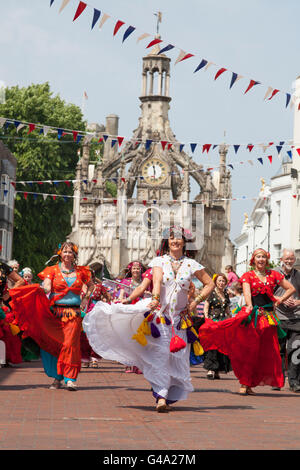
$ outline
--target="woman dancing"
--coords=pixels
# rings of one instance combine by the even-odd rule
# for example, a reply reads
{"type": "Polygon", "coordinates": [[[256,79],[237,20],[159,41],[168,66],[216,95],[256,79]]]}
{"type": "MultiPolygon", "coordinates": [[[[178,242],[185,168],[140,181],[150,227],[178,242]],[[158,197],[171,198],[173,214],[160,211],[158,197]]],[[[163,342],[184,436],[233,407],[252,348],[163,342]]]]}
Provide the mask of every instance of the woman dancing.
{"type": "Polygon", "coordinates": [[[165,412],[170,410],[169,404],[187,398],[189,392],[193,391],[190,376],[190,341],[198,341],[197,335],[192,329],[187,309],[188,303],[188,291],[192,277],[196,276],[204,285],[201,297],[190,304],[190,310],[194,310],[198,302],[205,299],[214,288],[213,282],[202,266],[194,260],[187,257],[185,247],[187,240],[187,232],[180,228],[172,227],[164,232],[160,253],[150,264],[153,269],[153,285],[152,300],[149,304],[149,299],[143,299],[133,305],[115,304],[109,305],[99,302],[84,318],[83,325],[93,349],[104,358],[138,366],[150,384],[156,401],[156,411],[165,412]]]}
{"type": "MultiPolygon", "coordinates": [[[[230,301],[229,296],[225,289],[227,285],[227,277],[222,273],[218,273],[213,276],[215,287],[209,298],[205,301],[204,308],[204,316],[216,322],[222,321],[231,316],[230,311],[230,301]]],[[[228,357],[217,350],[210,350],[204,353],[204,361],[203,365],[204,369],[208,370],[207,377],[209,380],[220,379],[220,372],[228,373],[231,370],[230,361],[228,357]]]]}
{"type": "Polygon", "coordinates": [[[243,286],[243,292],[246,304],[235,317],[218,323],[208,320],[199,328],[199,337],[204,350],[216,349],[229,356],[233,370],[241,385],[239,394],[244,395],[254,395],[252,388],[261,385],[268,385],[281,388],[284,384],[278,340],[278,335],[284,334],[280,327],[280,323],[275,312],[275,307],[285,301],[294,293],[295,289],[279,272],[269,269],[268,262],[270,255],[264,250],[260,248],[253,252],[250,264],[254,269],[245,273],[240,279],[243,286]],[[274,296],[274,289],[278,284],[286,291],[281,298],[274,296]]]}
{"type": "Polygon", "coordinates": [[[88,267],[76,265],[78,250],[77,246],[70,242],[64,242],[57,252],[59,261],[56,265],[45,268],[38,276],[43,280],[43,290],[36,284],[12,290],[12,301],[17,322],[21,329],[37,342],[41,349],[41,355],[45,372],[50,377],[55,379],[49,389],[61,389],[61,383],[63,379],[69,391],[77,390],[76,381],[81,365],[80,339],[81,327],[81,313],[87,306],[90,295],[93,291],[94,285],[91,279],[91,274],[88,267]],[[87,291],[84,297],[80,299],[80,294],[85,283],[87,287],[87,291]],[[49,296],[48,300],[45,294],[49,296]]]}

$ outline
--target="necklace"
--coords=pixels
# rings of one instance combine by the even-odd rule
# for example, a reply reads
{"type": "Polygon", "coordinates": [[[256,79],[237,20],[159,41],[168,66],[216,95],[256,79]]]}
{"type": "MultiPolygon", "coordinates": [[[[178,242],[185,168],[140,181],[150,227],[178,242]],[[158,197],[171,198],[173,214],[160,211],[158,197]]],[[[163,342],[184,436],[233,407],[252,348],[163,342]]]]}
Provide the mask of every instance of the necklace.
{"type": "Polygon", "coordinates": [[[175,274],[176,275],[180,268],[183,262],[185,257],[183,256],[182,256],[178,259],[175,258],[169,254],[169,259],[171,263],[173,270],[175,274]]]}
{"type": "Polygon", "coordinates": [[[262,272],[255,270],[254,269],[255,274],[260,277],[265,277],[266,275],[266,271],[262,272]]]}
{"type": "Polygon", "coordinates": [[[63,274],[69,274],[75,271],[75,268],[74,267],[69,270],[65,269],[64,271],[61,266],[60,264],[60,269],[63,274]]]}

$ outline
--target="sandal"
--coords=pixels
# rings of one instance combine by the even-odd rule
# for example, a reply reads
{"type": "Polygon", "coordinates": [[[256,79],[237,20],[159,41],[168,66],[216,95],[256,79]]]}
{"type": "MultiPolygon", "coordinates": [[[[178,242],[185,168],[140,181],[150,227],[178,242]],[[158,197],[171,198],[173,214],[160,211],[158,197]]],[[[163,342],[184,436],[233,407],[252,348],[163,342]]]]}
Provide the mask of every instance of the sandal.
{"type": "Polygon", "coordinates": [[[247,395],[248,391],[248,387],[244,385],[243,385],[240,387],[239,394],[244,396],[247,395]]]}
{"type": "Polygon", "coordinates": [[[256,393],[250,388],[252,387],[247,387],[247,394],[250,395],[256,395],[256,393]]]}
{"type": "Polygon", "coordinates": [[[212,371],[208,371],[207,375],[207,379],[212,380],[216,379],[215,378],[215,373],[212,371]]]}
{"type": "Polygon", "coordinates": [[[99,367],[98,362],[94,361],[92,361],[92,363],[91,361],[89,365],[91,368],[95,368],[95,369],[99,367]]]}
{"type": "Polygon", "coordinates": [[[156,411],[160,413],[163,412],[167,411],[167,407],[166,400],[164,398],[160,398],[157,403],[156,407],[156,411]]]}
{"type": "Polygon", "coordinates": [[[53,390],[56,389],[60,389],[62,385],[61,386],[61,381],[57,379],[56,378],[50,386],[49,389],[53,390]]]}

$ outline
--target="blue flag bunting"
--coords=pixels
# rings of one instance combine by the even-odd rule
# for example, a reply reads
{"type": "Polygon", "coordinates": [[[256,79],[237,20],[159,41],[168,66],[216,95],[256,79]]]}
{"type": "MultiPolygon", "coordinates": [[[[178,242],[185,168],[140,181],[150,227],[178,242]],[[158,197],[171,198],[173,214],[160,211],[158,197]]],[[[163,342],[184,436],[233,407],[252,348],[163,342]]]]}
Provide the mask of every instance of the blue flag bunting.
{"type": "Polygon", "coordinates": [[[123,38],[122,42],[124,42],[128,37],[136,28],[132,26],[129,26],[125,32],[123,36],[123,38]]]}
{"type": "Polygon", "coordinates": [[[240,145],[234,145],[234,150],[236,154],[237,154],[237,153],[239,149],[240,145]]]}
{"type": "Polygon", "coordinates": [[[292,151],[287,151],[287,153],[290,159],[292,159],[292,151]]]}
{"type": "Polygon", "coordinates": [[[15,120],[14,123],[15,127],[17,128],[20,124],[22,122],[18,121],[15,120]]]}
{"type": "Polygon", "coordinates": [[[194,153],[195,149],[197,145],[197,143],[191,143],[190,145],[192,153],[194,153]]]}
{"type": "Polygon", "coordinates": [[[198,71],[205,66],[208,62],[207,60],[203,59],[202,60],[195,70],[194,73],[198,71]]]}
{"type": "Polygon", "coordinates": [[[112,139],[111,142],[111,147],[112,147],[116,144],[117,140],[116,139],[112,139]]]}
{"type": "Polygon", "coordinates": [[[93,29],[99,18],[101,14],[101,11],[94,8],[94,12],[93,17],[91,29],[93,29]]]}
{"type": "Polygon", "coordinates": [[[62,135],[63,131],[63,129],[59,129],[57,130],[58,134],[57,137],[58,135],[58,139],[60,139],[62,135]]]}
{"type": "Polygon", "coordinates": [[[50,8],[54,2],[54,0],[50,0],[50,8]]]}
{"type": "Polygon", "coordinates": [[[290,101],[291,97],[292,96],[288,93],[286,93],[286,107],[287,107],[290,101]]]}
{"type": "Polygon", "coordinates": [[[280,154],[282,147],[283,146],[276,146],[276,147],[278,154],[280,154]]]}
{"type": "Polygon", "coordinates": [[[179,147],[180,151],[181,153],[183,149],[185,144],[180,144],[180,149],[179,147]]]}
{"type": "Polygon", "coordinates": [[[168,45],[164,47],[164,48],[159,51],[157,55],[161,54],[174,48],[175,46],[171,44],[168,44],[168,45]]]}
{"type": "Polygon", "coordinates": [[[147,138],[145,145],[146,150],[149,150],[150,146],[151,146],[152,140],[148,139],[147,138]]]}
{"type": "Polygon", "coordinates": [[[258,158],[258,160],[263,166],[263,159],[262,158],[258,158]]]}
{"type": "Polygon", "coordinates": [[[230,89],[231,89],[237,79],[238,75],[238,74],[233,72],[232,75],[232,77],[230,85],[230,89]]]}
{"type": "Polygon", "coordinates": [[[234,169],[232,164],[228,164],[228,166],[232,168],[233,169],[234,169]]]}

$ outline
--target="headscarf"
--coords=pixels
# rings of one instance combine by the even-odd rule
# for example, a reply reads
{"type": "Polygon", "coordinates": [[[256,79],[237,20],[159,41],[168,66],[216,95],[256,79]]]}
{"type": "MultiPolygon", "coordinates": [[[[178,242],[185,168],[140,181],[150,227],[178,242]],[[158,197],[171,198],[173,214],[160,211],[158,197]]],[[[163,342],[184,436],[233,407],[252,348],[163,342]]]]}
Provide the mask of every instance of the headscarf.
{"type": "Polygon", "coordinates": [[[257,254],[261,252],[266,256],[267,260],[267,266],[269,265],[270,255],[271,254],[262,248],[257,248],[253,253],[250,260],[250,266],[253,266],[254,264],[254,259],[257,254]]]}

